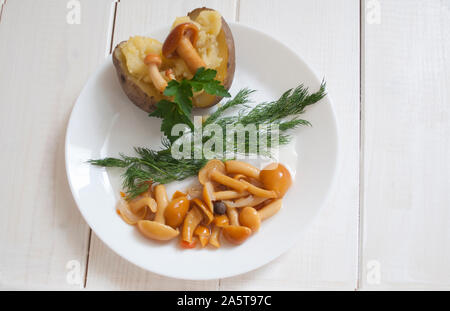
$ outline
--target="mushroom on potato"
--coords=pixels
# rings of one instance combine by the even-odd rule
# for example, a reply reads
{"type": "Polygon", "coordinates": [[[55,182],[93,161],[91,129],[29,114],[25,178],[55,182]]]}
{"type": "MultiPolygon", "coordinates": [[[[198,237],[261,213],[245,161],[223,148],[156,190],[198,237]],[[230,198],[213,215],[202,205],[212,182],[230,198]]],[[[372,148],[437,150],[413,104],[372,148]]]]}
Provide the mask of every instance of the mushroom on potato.
{"type": "MultiPolygon", "coordinates": [[[[153,39],[142,37],[133,37],[118,44],[113,51],[113,61],[122,89],[131,101],[140,108],[148,112],[152,112],[157,102],[168,98],[162,94],[168,81],[174,78],[178,80],[191,77],[199,67],[211,68],[217,71],[216,79],[220,81],[227,90],[231,87],[235,69],[235,52],[233,36],[227,23],[217,11],[203,7],[193,10],[184,17],[178,19],[184,23],[175,23],[174,28],[166,40],[164,45],[153,39]],[[160,57],[162,61],[160,67],[156,71],[154,66],[149,67],[144,61],[148,54],[155,54],[160,57]],[[191,33],[195,33],[195,28],[198,28],[197,40],[191,40],[191,33]],[[164,73],[160,74],[159,70],[164,73]]],[[[205,108],[217,104],[222,98],[202,92],[194,94],[193,103],[195,107],[205,108]]]]}

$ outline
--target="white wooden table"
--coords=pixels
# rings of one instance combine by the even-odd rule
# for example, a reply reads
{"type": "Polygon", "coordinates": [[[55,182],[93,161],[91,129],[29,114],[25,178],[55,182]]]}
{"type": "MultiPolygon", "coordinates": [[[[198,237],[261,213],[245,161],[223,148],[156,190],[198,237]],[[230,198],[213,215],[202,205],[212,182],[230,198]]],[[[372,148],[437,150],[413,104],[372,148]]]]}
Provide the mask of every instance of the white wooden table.
{"type": "Polygon", "coordinates": [[[450,289],[450,0],[263,0],[167,0],[0,0],[0,139],[2,146],[0,157],[0,171],[3,177],[0,189],[0,289],[177,290],[218,290],[375,289],[450,289]],[[289,44],[327,80],[329,93],[333,99],[340,127],[342,156],[337,183],[329,202],[293,249],[265,267],[238,277],[202,282],[183,281],[162,277],[142,270],[120,258],[109,249],[93,234],[78,212],[67,184],[64,163],[64,135],[71,108],[88,77],[104,60],[116,43],[135,34],[145,34],[200,5],[218,9],[227,19],[258,28],[289,44]]]}

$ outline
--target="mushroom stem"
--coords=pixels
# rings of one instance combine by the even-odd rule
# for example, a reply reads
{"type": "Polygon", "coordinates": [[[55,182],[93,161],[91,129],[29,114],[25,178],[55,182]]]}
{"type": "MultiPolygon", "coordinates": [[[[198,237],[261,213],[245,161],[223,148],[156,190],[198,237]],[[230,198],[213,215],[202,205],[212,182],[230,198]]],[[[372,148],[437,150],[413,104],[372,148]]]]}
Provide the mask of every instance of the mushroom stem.
{"type": "Polygon", "coordinates": [[[164,216],[166,207],[169,205],[169,199],[168,199],[166,190],[164,185],[160,184],[156,186],[154,190],[155,194],[155,198],[157,203],[157,210],[154,221],[163,224],[165,224],[165,220],[164,216]]]}
{"type": "Polygon", "coordinates": [[[148,65],[149,67],[149,74],[153,83],[155,87],[159,92],[163,93],[165,89],[167,86],[167,81],[162,77],[156,64],[154,63],[152,63],[148,65]]]}
{"type": "Polygon", "coordinates": [[[163,93],[167,85],[167,81],[164,78],[159,71],[159,67],[161,66],[162,62],[161,58],[158,54],[154,54],[150,53],[145,58],[143,63],[147,65],[149,69],[149,74],[152,81],[155,87],[159,92],[163,93]]]}
{"type": "Polygon", "coordinates": [[[179,44],[176,50],[180,57],[184,60],[191,71],[191,72],[195,73],[199,67],[206,67],[206,65],[193,46],[190,40],[185,36],[183,36],[180,40],[179,44]]]}

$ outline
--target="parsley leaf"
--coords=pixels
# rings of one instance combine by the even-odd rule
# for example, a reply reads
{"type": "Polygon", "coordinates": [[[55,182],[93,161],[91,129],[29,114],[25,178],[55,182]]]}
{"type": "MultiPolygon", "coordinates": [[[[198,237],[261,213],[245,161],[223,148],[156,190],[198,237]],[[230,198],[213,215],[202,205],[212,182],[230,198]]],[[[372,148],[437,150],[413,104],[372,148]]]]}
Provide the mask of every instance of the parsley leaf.
{"type": "Polygon", "coordinates": [[[168,139],[172,144],[179,136],[172,136],[171,133],[173,126],[177,124],[185,124],[193,130],[193,124],[189,117],[185,115],[182,111],[180,111],[179,107],[176,103],[166,100],[161,100],[156,104],[157,109],[153,112],[148,115],[150,116],[160,118],[162,119],[161,130],[168,139]]]}
{"type": "Polygon", "coordinates": [[[169,96],[169,97],[174,96],[174,100],[175,104],[177,104],[179,108],[186,116],[190,117],[192,109],[192,99],[193,93],[192,88],[186,79],[179,82],[175,80],[171,80],[164,91],[164,95],[169,96]]]}
{"type": "Polygon", "coordinates": [[[213,79],[216,77],[217,71],[210,69],[205,69],[204,67],[200,67],[192,79],[188,81],[192,86],[195,92],[199,92],[203,88],[207,94],[216,95],[222,97],[231,97],[231,96],[221,83],[220,81],[213,79]]]}
{"type": "Polygon", "coordinates": [[[164,91],[164,95],[168,97],[173,97],[173,102],[165,99],[158,102],[154,112],[149,114],[149,116],[161,118],[162,119],[161,130],[172,144],[178,137],[171,136],[172,127],[177,124],[185,124],[193,130],[194,126],[191,120],[191,115],[193,106],[192,101],[195,92],[198,92],[202,90],[209,94],[224,97],[232,97],[221,83],[221,82],[215,79],[217,71],[212,69],[207,69],[200,67],[191,80],[184,79],[180,81],[174,80],[170,81],[164,91]]]}
{"type": "Polygon", "coordinates": [[[196,81],[207,82],[212,80],[216,77],[217,71],[216,71],[212,69],[205,69],[204,67],[200,67],[197,71],[192,79],[192,80],[196,81]]]}
{"type": "Polygon", "coordinates": [[[232,97],[219,81],[215,80],[212,81],[209,81],[209,82],[203,85],[203,87],[206,93],[213,95],[216,95],[222,97],[232,97]]]}

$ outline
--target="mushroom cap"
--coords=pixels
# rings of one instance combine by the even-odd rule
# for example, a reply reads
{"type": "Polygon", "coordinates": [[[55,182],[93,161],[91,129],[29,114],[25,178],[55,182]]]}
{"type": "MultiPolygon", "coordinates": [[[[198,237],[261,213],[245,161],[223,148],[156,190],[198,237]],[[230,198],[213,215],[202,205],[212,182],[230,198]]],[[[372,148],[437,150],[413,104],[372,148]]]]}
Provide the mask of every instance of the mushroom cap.
{"type": "Polygon", "coordinates": [[[222,173],[226,173],[225,165],[221,160],[215,159],[211,159],[213,160],[208,161],[203,168],[199,171],[198,176],[199,182],[203,185],[207,184],[205,183],[209,181],[210,181],[211,176],[210,178],[211,173],[215,170],[217,170],[222,173]]]}
{"type": "Polygon", "coordinates": [[[143,220],[137,221],[137,226],[140,232],[145,236],[150,239],[159,240],[163,241],[172,239],[179,235],[179,231],[174,229],[170,226],[155,222],[156,221],[143,220]]]}
{"type": "Polygon", "coordinates": [[[223,228],[223,235],[230,243],[235,244],[241,244],[251,235],[252,231],[250,228],[243,226],[230,225],[223,228]]]}
{"type": "Polygon", "coordinates": [[[162,61],[161,57],[157,54],[156,54],[151,53],[147,55],[144,60],[144,64],[148,65],[152,64],[156,64],[159,69],[160,65],[161,67],[162,61]]]}
{"type": "Polygon", "coordinates": [[[182,23],[175,27],[167,37],[163,45],[162,50],[163,55],[167,58],[171,58],[175,57],[175,52],[182,37],[185,36],[190,40],[194,47],[198,38],[198,33],[199,29],[195,24],[191,23],[182,23]]]}

